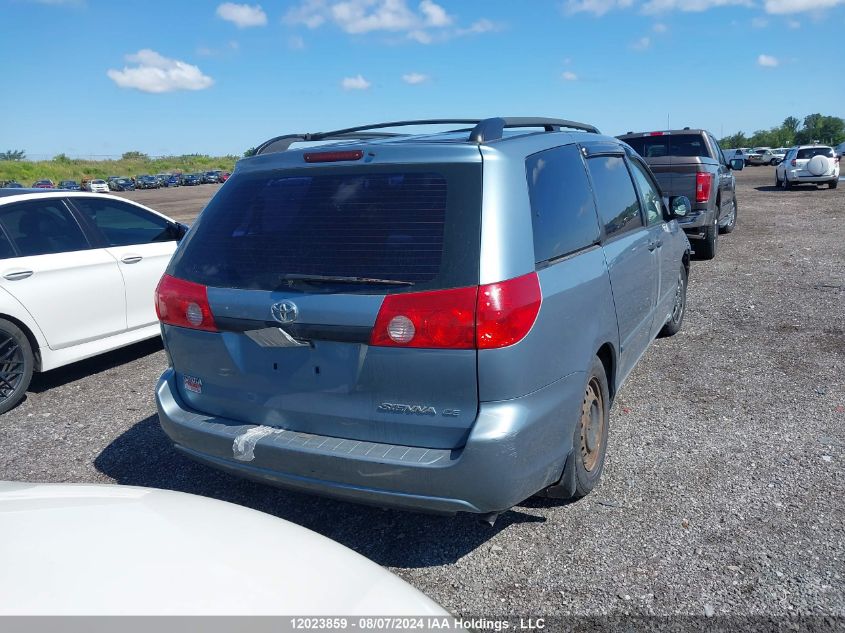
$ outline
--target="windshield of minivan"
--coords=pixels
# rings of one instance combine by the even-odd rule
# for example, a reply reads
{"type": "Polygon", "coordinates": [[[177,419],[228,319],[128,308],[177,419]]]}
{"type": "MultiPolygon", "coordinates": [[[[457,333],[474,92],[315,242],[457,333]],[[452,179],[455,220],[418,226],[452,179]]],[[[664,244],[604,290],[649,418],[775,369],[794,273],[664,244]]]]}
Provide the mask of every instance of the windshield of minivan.
{"type": "Polygon", "coordinates": [[[357,288],[344,284],[339,291],[401,292],[412,287],[416,290],[448,288],[478,284],[481,171],[479,164],[370,167],[366,173],[347,169],[274,171],[242,176],[223,188],[204,211],[173,260],[172,271],[178,277],[210,286],[278,290],[287,276],[310,275],[394,280],[411,284],[357,288]]]}
{"type": "Polygon", "coordinates": [[[645,158],[651,158],[667,156],[696,157],[705,157],[709,155],[702,136],[690,134],[674,134],[668,135],[637,137],[623,139],[639,154],[645,158]]]}

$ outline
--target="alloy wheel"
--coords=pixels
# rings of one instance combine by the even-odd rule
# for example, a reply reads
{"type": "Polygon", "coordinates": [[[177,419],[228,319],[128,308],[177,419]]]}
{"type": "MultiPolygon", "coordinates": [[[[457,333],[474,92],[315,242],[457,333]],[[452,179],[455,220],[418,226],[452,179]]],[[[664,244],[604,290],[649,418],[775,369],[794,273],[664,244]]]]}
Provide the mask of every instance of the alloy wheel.
{"type": "Polygon", "coordinates": [[[16,339],[5,332],[0,332],[0,402],[5,401],[15,393],[21,382],[24,372],[24,356],[23,351],[16,339]]]}

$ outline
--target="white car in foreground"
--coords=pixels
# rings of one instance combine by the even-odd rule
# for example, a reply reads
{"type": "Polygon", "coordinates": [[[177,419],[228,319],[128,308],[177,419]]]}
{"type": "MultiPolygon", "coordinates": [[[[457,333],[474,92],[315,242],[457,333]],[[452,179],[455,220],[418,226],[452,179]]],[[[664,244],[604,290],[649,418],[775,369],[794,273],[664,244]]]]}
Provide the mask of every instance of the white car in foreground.
{"type": "MultiPolygon", "coordinates": [[[[66,484],[0,483],[0,615],[169,615],[438,616],[445,619],[449,614],[423,594],[389,572],[342,545],[302,527],[267,514],[225,502],[178,492],[126,486],[66,484]]],[[[342,628],[359,629],[357,619],[342,628]]]]}
{"type": "Polygon", "coordinates": [[[161,334],[153,301],[154,290],[187,227],[141,205],[117,197],[65,191],[36,192],[17,189],[0,189],[0,414],[15,406],[24,396],[33,372],[49,370],[161,334]]]}
{"type": "Polygon", "coordinates": [[[832,190],[837,187],[840,173],[839,158],[835,156],[833,149],[829,146],[823,145],[802,145],[790,149],[783,160],[776,168],[776,186],[788,189],[795,185],[806,184],[827,184],[832,190]]]}

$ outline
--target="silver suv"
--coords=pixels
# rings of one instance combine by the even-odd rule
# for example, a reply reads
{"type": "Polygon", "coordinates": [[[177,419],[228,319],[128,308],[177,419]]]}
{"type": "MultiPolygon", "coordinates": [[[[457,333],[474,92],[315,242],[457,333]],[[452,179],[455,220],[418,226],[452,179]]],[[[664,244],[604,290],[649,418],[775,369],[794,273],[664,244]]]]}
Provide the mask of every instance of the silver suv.
{"type": "Polygon", "coordinates": [[[583,497],[597,484],[605,462],[611,401],[654,337],[678,332],[684,316],[691,245],[675,219],[689,213],[691,203],[683,197],[665,201],[647,165],[627,145],[584,124],[554,119],[495,118],[374,125],[320,134],[286,135],[263,143],[252,158],[242,159],[182,242],[156,292],[165,345],[172,364],[161,377],[156,392],[160,423],[179,451],[214,467],[272,484],[369,503],[440,512],[498,513],[541,491],[556,497],[583,497]],[[432,134],[394,134],[381,130],[419,123],[452,123],[456,130],[432,134]],[[301,141],[337,141],[330,145],[293,149],[301,141]]]}

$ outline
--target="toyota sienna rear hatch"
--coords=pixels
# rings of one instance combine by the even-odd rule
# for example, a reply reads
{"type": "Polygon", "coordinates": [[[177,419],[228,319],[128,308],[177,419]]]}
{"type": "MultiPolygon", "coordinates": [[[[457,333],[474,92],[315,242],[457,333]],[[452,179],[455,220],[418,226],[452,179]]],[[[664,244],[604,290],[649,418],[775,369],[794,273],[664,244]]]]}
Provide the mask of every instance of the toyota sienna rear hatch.
{"type": "Polygon", "coordinates": [[[330,437],[430,448],[461,447],[478,411],[477,362],[472,322],[479,275],[482,164],[476,149],[475,158],[461,151],[462,162],[379,162],[361,152],[289,152],[252,159],[221,188],[184,239],[157,291],[157,305],[180,396],[191,409],[240,423],[265,425],[330,437]]]}

